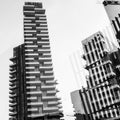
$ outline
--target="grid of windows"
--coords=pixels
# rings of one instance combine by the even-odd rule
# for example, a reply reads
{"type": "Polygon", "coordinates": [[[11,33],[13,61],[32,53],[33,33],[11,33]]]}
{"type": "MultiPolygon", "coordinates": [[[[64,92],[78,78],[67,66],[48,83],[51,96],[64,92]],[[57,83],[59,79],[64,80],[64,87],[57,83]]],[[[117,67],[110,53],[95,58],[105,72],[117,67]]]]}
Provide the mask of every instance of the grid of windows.
{"type": "Polygon", "coordinates": [[[104,43],[105,38],[103,36],[101,32],[99,32],[95,34],[87,39],[83,41],[82,40],[83,47],[85,47],[90,50],[84,50],[84,54],[87,59],[87,64],[89,73],[89,77],[88,84],[90,85],[88,91],[90,91],[89,93],[90,101],[92,108],[93,112],[92,113],[94,119],[97,118],[97,119],[104,118],[109,118],[115,116],[117,117],[118,116],[117,112],[118,110],[117,108],[113,108],[114,104],[115,104],[115,100],[118,99],[119,96],[117,96],[118,94],[118,93],[114,91],[114,87],[110,87],[112,86],[111,81],[114,81],[114,75],[113,77],[114,72],[112,67],[112,63],[108,56],[110,54],[105,50],[108,48],[105,48],[105,41],[104,43]],[[115,95],[116,93],[117,95],[115,95]],[[116,98],[114,97],[116,96],[116,98]]]}

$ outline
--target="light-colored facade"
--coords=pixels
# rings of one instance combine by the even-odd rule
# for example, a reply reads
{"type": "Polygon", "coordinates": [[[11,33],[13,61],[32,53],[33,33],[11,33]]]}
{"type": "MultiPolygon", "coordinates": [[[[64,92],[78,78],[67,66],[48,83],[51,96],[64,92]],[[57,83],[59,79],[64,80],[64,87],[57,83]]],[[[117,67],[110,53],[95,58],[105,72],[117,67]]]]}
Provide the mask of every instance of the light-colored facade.
{"type": "MultiPolygon", "coordinates": [[[[120,92],[119,90],[115,91],[116,90],[118,85],[116,81],[116,75],[114,70],[113,65],[115,61],[111,59],[111,55],[113,59],[114,58],[113,54],[115,54],[115,50],[112,54],[112,51],[108,51],[107,47],[106,46],[106,40],[104,36],[103,36],[101,32],[97,32],[97,33],[82,41],[83,46],[84,50],[84,57],[86,61],[86,68],[89,72],[88,80],[87,80],[89,92],[90,101],[92,110],[93,118],[94,120],[96,119],[109,118],[119,117],[120,113],[119,109],[117,108],[119,107],[116,103],[116,101],[120,101],[120,92]]],[[[120,60],[119,63],[120,65],[120,60]]]]}
{"type": "Polygon", "coordinates": [[[120,44],[120,1],[118,0],[105,0],[103,3],[105,9],[108,16],[110,20],[111,25],[112,27],[117,40],[118,40],[119,46],[120,44]]]}
{"type": "MultiPolygon", "coordinates": [[[[83,93],[82,91],[79,93],[85,94],[81,96],[87,96],[80,100],[83,102],[81,102],[77,101],[80,106],[82,107],[81,103],[83,104],[84,108],[84,110],[89,111],[84,113],[87,115],[88,114],[93,117],[91,117],[92,120],[111,119],[119,119],[120,113],[119,105],[120,103],[120,96],[119,78],[120,75],[119,75],[120,55],[120,50],[117,48],[115,49],[112,47],[108,49],[106,45],[107,38],[103,36],[101,32],[98,32],[94,34],[82,41],[83,49],[84,49],[84,53],[83,57],[86,61],[85,69],[87,69],[90,75],[86,76],[87,87],[83,93]],[[84,104],[85,102],[86,104],[86,105],[84,104]]],[[[74,105],[72,106],[76,106],[78,104],[73,102],[74,105]]],[[[81,110],[79,113],[81,114],[81,110]]]]}

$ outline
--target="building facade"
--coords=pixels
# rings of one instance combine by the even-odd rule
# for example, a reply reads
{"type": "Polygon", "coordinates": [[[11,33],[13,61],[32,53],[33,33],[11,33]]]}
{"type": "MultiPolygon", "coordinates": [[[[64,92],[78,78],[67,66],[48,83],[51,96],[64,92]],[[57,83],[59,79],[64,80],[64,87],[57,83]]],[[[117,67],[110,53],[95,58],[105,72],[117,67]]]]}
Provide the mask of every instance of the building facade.
{"type": "MultiPolygon", "coordinates": [[[[13,61],[12,69],[13,71],[14,65],[16,66],[15,73],[16,74],[18,75],[15,83],[13,84],[17,85],[21,80],[21,83],[14,92],[15,94],[18,93],[17,97],[20,101],[14,101],[13,99],[12,109],[14,104],[19,110],[10,115],[13,120],[43,120],[49,120],[47,119],[54,120],[59,120],[62,115],[60,98],[57,97],[56,94],[59,91],[55,88],[57,83],[54,77],[51,55],[49,38],[48,33],[47,22],[46,18],[45,11],[42,7],[42,3],[34,2],[26,2],[23,8],[24,20],[24,46],[23,48],[17,47],[19,48],[16,48],[21,50],[17,53],[15,49],[14,52],[16,52],[11,60],[13,61]],[[15,58],[21,66],[19,67],[16,63],[15,58]],[[20,54],[19,58],[16,56],[20,54]],[[17,104],[21,103],[19,106],[17,104]],[[24,79],[22,78],[19,77],[24,77],[24,79]],[[22,98],[21,94],[23,94],[22,98]]],[[[13,89],[10,89],[11,92],[13,92],[13,89]]],[[[12,74],[14,77],[14,73],[9,73],[12,74]]]]}
{"type": "Polygon", "coordinates": [[[118,40],[119,46],[120,44],[120,1],[116,0],[105,0],[103,3],[105,9],[108,16],[110,20],[110,22],[112,27],[117,40],[118,40]]]}
{"type": "Polygon", "coordinates": [[[119,77],[119,73],[120,57],[119,59],[120,54],[120,50],[118,49],[111,49],[110,52],[107,48],[105,41],[107,41],[105,37],[103,36],[101,32],[98,32],[94,34],[86,39],[82,41],[83,49],[84,49],[84,53],[83,57],[86,61],[85,69],[87,69],[90,75],[86,76],[87,87],[86,94],[87,97],[82,100],[85,101],[89,101],[86,103],[90,105],[84,108],[89,108],[88,110],[90,115],[92,116],[91,119],[96,120],[104,120],[111,119],[113,120],[120,119],[120,111],[119,107],[120,101],[119,77]]]}
{"type": "Polygon", "coordinates": [[[90,99],[88,97],[88,90],[84,88],[80,89],[82,90],[78,90],[71,92],[71,99],[73,106],[75,114],[76,120],[92,120],[91,110],[90,103],[90,99]]]}
{"type": "Polygon", "coordinates": [[[9,83],[10,89],[9,87],[10,91],[9,93],[10,95],[10,101],[9,99],[10,105],[10,110],[9,108],[10,114],[8,115],[10,115],[12,120],[24,120],[25,115],[26,113],[27,99],[25,99],[27,95],[26,92],[25,77],[24,66],[25,68],[24,56],[25,58],[24,53],[24,44],[23,44],[19,46],[14,48],[13,51],[13,57],[9,60],[13,62],[14,63],[10,65],[10,85],[9,83]]]}

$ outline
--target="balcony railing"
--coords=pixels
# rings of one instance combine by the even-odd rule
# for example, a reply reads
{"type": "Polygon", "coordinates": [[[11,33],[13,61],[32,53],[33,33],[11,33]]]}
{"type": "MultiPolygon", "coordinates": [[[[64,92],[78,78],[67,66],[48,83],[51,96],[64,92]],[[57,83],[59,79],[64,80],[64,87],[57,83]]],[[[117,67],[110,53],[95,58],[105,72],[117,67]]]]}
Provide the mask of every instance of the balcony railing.
{"type": "Polygon", "coordinates": [[[37,85],[41,84],[41,81],[40,81],[34,80],[36,81],[27,81],[26,84],[33,84],[37,85]]]}
{"type": "Polygon", "coordinates": [[[34,106],[42,106],[44,104],[41,102],[33,102],[26,104],[29,105],[33,107],[34,106]]]}
{"type": "Polygon", "coordinates": [[[57,111],[58,109],[58,107],[47,107],[42,109],[45,111],[54,111],[52,110],[57,111]]]}
{"type": "Polygon", "coordinates": [[[44,90],[49,90],[57,88],[53,85],[44,85],[46,86],[41,86],[41,89],[44,90]]]}
{"type": "Polygon", "coordinates": [[[42,94],[41,91],[29,91],[31,92],[27,92],[27,94],[32,95],[41,95],[42,94]]]}

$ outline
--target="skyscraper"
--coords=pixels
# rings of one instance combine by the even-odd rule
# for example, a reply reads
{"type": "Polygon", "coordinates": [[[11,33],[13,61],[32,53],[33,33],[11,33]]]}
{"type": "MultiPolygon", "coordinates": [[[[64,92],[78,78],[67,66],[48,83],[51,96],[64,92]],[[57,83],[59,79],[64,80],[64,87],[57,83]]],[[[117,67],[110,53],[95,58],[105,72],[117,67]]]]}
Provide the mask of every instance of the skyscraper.
{"type": "Polygon", "coordinates": [[[13,58],[10,60],[14,62],[13,63],[10,67],[12,72],[10,74],[12,75],[11,78],[10,82],[12,82],[10,89],[10,94],[11,94],[10,98],[12,98],[12,104],[10,105],[11,109],[9,110],[13,113],[10,113],[11,119],[23,120],[27,120],[31,119],[36,120],[46,120],[48,119],[53,120],[51,119],[58,120],[62,115],[61,108],[60,103],[61,105],[60,99],[55,94],[59,91],[55,88],[57,83],[54,77],[50,48],[49,36],[48,35],[47,22],[46,18],[45,11],[42,7],[42,3],[34,2],[26,2],[23,9],[24,15],[24,44],[15,48],[13,58]]]}
{"type": "Polygon", "coordinates": [[[120,1],[116,0],[105,0],[103,3],[104,6],[108,16],[110,20],[110,22],[112,26],[114,33],[118,41],[118,42],[120,46],[120,1]]]}
{"type": "Polygon", "coordinates": [[[119,78],[120,74],[119,70],[120,60],[120,50],[117,48],[113,48],[112,46],[109,50],[107,46],[106,47],[107,38],[104,37],[101,32],[98,32],[94,34],[82,41],[83,49],[84,49],[84,53],[83,57],[86,61],[85,69],[87,69],[90,75],[86,76],[87,87],[85,91],[84,92],[80,91],[79,92],[79,97],[82,98],[79,104],[80,104],[85,102],[86,104],[86,105],[83,104],[84,108],[83,110],[87,109],[87,112],[83,112],[87,115],[91,115],[93,120],[99,120],[104,119],[108,120],[112,119],[120,119],[120,111],[119,107],[120,101],[120,93],[119,78]],[[88,96],[86,97],[81,97],[83,96],[88,96]],[[83,94],[82,96],[80,95],[83,94]]]}

